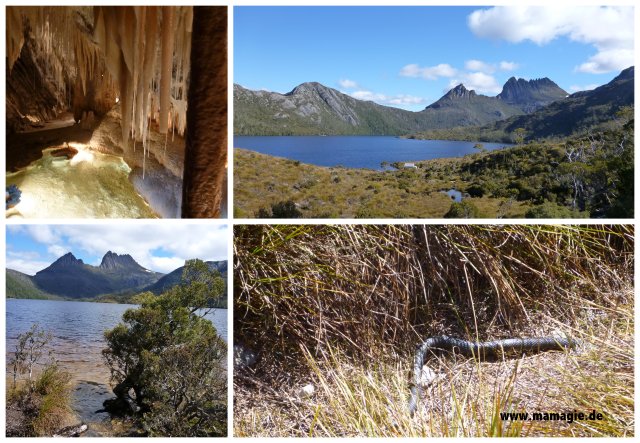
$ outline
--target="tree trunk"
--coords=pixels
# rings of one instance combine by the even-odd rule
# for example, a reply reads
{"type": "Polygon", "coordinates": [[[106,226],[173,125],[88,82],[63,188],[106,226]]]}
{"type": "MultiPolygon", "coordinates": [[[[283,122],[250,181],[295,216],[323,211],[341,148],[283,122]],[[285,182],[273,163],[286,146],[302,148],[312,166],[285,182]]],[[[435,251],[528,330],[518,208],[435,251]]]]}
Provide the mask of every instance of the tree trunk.
{"type": "Polygon", "coordinates": [[[227,149],[227,7],[194,7],[191,53],[191,66],[188,99],[185,160],[183,183],[182,218],[216,218],[220,216],[226,172],[227,149]]]}

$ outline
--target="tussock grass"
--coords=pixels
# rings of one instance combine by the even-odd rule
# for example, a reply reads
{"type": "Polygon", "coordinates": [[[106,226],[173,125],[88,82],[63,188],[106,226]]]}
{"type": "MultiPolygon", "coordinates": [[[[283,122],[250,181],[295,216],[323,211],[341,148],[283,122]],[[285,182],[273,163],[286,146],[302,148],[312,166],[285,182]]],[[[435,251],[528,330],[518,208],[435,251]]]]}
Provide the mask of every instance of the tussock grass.
{"type": "Polygon", "coordinates": [[[359,436],[440,436],[633,435],[633,229],[626,226],[477,226],[362,226],[269,226],[235,226],[235,304],[234,337],[259,352],[259,363],[251,370],[238,373],[235,380],[235,431],[236,435],[359,436]],[[474,340],[482,340],[521,336],[541,336],[560,331],[583,341],[581,349],[564,353],[556,352],[491,363],[482,363],[457,357],[427,362],[441,376],[423,393],[416,416],[410,418],[406,407],[414,346],[428,336],[447,334],[474,340]],[[499,412],[570,412],[574,410],[602,412],[606,419],[598,422],[501,422],[499,412]],[[317,388],[311,397],[302,397],[300,388],[309,382],[317,388]]]}
{"type": "Polygon", "coordinates": [[[55,364],[48,364],[36,378],[32,390],[26,382],[21,380],[15,388],[7,386],[7,402],[6,406],[7,424],[6,435],[10,436],[33,437],[50,436],[65,426],[72,424],[74,416],[71,406],[72,389],[70,374],[62,370],[55,364]]]}
{"type": "MultiPolygon", "coordinates": [[[[442,218],[451,207],[452,199],[441,191],[453,188],[463,191],[471,184],[461,179],[456,172],[463,160],[458,158],[433,160],[423,164],[428,167],[430,176],[426,179],[424,170],[378,171],[363,169],[336,167],[329,168],[316,166],[236,148],[234,152],[234,212],[236,217],[254,218],[261,208],[269,208],[276,203],[289,200],[295,201],[304,218],[442,218]]],[[[506,206],[507,198],[485,197],[468,199],[479,209],[481,217],[522,217],[532,204],[513,200],[506,206]]]]}

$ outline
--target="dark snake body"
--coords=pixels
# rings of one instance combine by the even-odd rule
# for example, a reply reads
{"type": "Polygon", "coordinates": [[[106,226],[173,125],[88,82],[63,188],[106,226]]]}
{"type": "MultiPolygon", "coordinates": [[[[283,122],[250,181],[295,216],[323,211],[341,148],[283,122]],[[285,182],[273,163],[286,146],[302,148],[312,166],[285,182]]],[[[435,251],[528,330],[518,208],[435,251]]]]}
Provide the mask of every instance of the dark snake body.
{"type": "Polygon", "coordinates": [[[420,377],[423,365],[428,352],[435,351],[455,353],[474,358],[480,361],[486,361],[497,360],[509,355],[533,354],[553,350],[563,350],[576,347],[576,341],[567,338],[555,337],[515,338],[482,342],[474,342],[446,336],[430,337],[419,346],[415,355],[413,381],[411,388],[411,396],[409,402],[409,410],[411,417],[415,413],[421,390],[420,385],[420,377]]]}

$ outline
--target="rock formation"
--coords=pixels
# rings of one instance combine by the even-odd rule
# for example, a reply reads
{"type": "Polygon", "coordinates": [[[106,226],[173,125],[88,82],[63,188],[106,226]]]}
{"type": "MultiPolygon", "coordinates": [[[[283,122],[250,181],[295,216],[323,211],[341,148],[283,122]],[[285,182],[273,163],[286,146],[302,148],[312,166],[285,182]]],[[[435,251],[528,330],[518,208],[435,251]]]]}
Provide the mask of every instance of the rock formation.
{"type": "Polygon", "coordinates": [[[137,168],[141,169],[140,180],[145,181],[149,167],[152,185],[138,183],[137,188],[157,212],[166,217],[179,217],[182,211],[186,216],[211,217],[219,215],[226,160],[226,7],[199,7],[194,22],[194,6],[109,6],[35,7],[9,6],[7,10],[7,126],[10,132],[20,132],[55,118],[62,111],[71,111],[74,120],[93,130],[99,127],[90,144],[94,149],[123,156],[134,171],[130,179],[136,184],[137,168]],[[188,149],[190,161],[185,169],[184,138],[189,125],[193,142],[188,149]],[[196,90],[191,96],[199,98],[188,115],[187,97],[190,83],[196,90]],[[169,195],[163,200],[156,195],[166,178],[169,195]],[[185,210],[181,208],[183,173],[187,184],[185,210]],[[192,60],[196,60],[197,72],[191,73],[192,60]],[[192,39],[197,39],[198,45],[192,45],[192,39]]]}

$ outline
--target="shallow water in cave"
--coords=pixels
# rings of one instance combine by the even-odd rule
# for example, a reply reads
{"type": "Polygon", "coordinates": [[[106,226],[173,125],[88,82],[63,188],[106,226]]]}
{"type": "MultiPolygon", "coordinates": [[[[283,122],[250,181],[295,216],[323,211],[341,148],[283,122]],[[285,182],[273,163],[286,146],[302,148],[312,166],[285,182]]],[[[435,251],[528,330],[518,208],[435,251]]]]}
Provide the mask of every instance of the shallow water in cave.
{"type": "Polygon", "coordinates": [[[136,191],[128,178],[131,170],[122,157],[95,152],[80,144],[68,143],[79,151],[72,159],[51,156],[51,151],[58,148],[50,148],[43,150],[43,157],[16,173],[7,173],[7,185],[15,184],[22,192],[20,203],[7,211],[7,217],[42,218],[157,218],[156,214],[136,191]]]}

